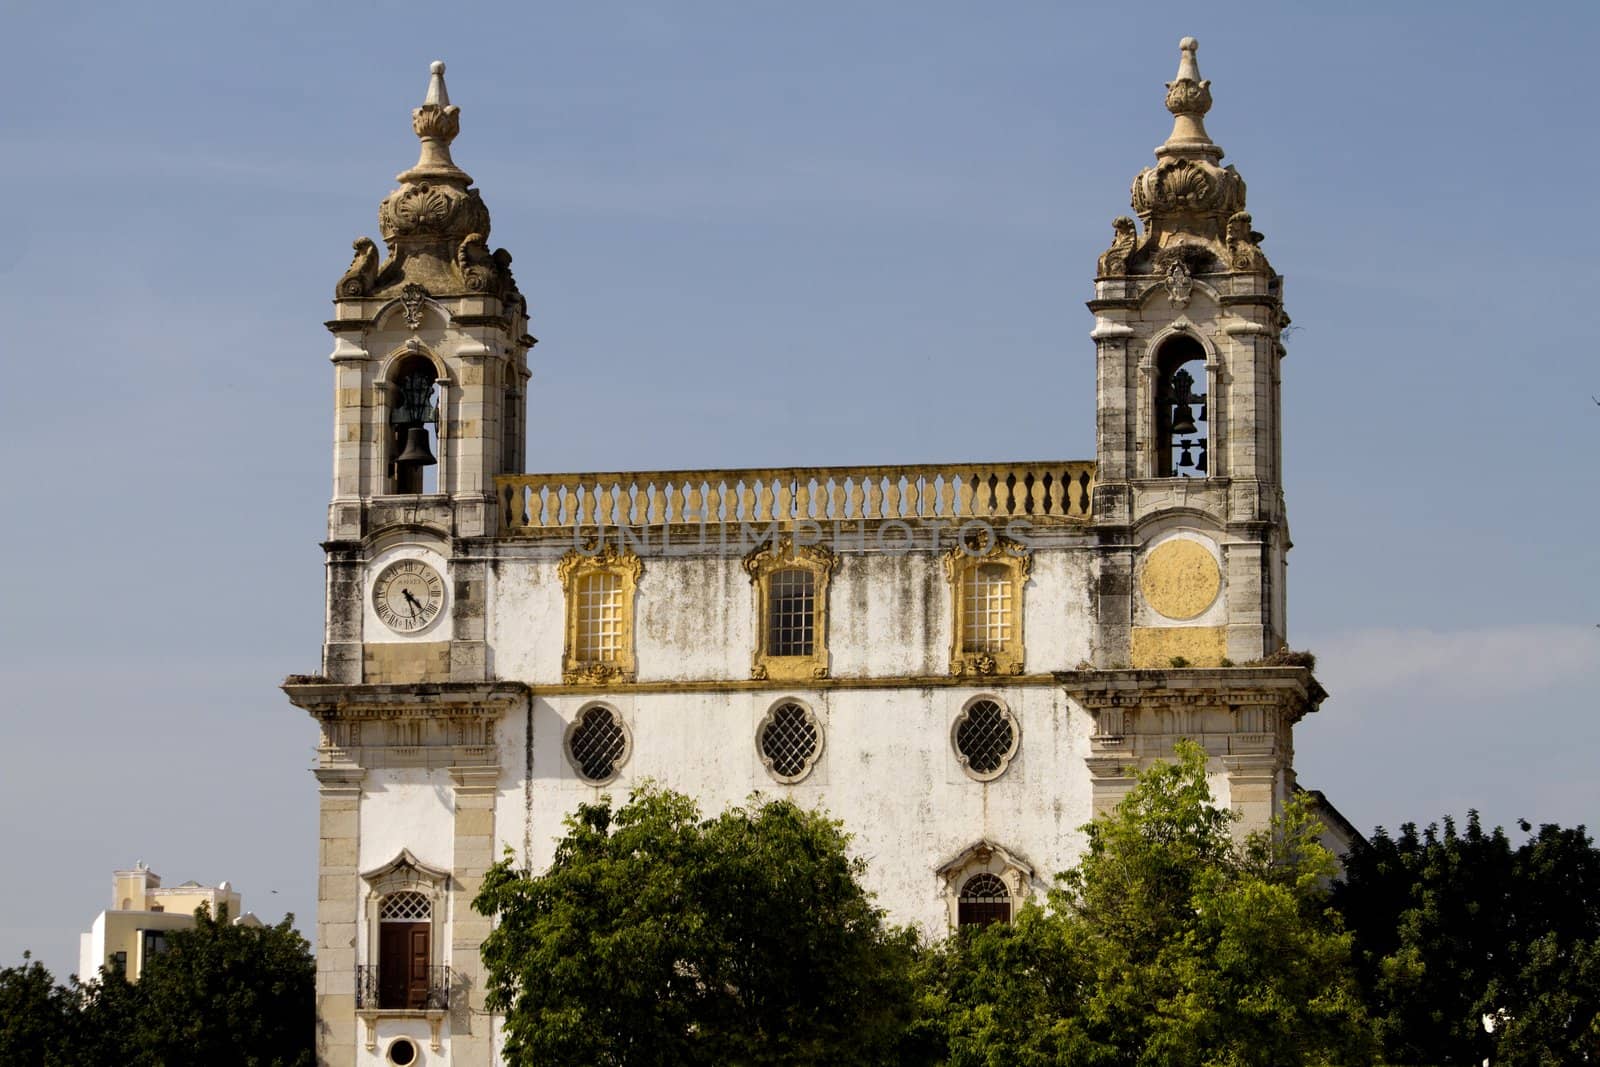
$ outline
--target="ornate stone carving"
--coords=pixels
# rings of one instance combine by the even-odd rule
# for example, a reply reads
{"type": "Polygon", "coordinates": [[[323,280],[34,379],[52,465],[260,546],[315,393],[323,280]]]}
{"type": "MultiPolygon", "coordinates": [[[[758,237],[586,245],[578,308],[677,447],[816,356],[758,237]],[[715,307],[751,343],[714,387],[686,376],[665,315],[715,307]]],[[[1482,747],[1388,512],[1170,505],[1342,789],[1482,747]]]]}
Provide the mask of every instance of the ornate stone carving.
{"type": "Polygon", "coordinates": [[[401,298],[405,320],[409,329],[414,330],[419,329],[422,323],[422,313],[424,303],[429,294],[423,286],[415,283],[408,283],[402,291],[401,298]]]}
{"type": "Polygon", "coordinates": [[[1231,269],[1238,272],[1271,273],[1271,267],[1259,246],[1265,236],[1252,229],[1252,217],[1248,212],[1240,211],[1231,215],[1227,222],[1226,239],[1231,269]]]}
{"type": "Polygon", "coordinates": [[[785,534],[773,541],[760,544],[743,559],[742,564],[753,583],[756,597],[757,641],[752,656],[751,678],[757,680],[795,681],[828,678],[829,658],[827,641],[828,593],[831,577],[839,565],[839,557],[827,547],[815,544],[796,544],[792,536],[785,534]],[[809,654],[778,654],[772,650],[772,578],[776,573],[798,569],[809,572],[812,580],[812,641],[809,654]]]}
{"type": "Polygon", "coordinates": [[[370,294],[378,274],[380,260],[376,243],[372,239],[363,236],[355,240],[352,245],[355,255],[351,264],[341,277],[336,287],[336,297],[360,297],[370,294]]]}
{"type": "Polygon", "coordinates": [[[1243,209],[1245,201],[1245,184],[1234,167],[1221,168],[1207,161],[1179,158],[1164,160],[1155,167],[1144,170],[1133,182],[1131,201],[1133,209],[1142,217],[1180,213],[1197,215],[1226,216],[1243,209]]]}
{"type": "Polygon", "coordinates": [[[496,273],[495,264],[483,234],[474,232],[467,235],[459,244],[456,251],[456,263],[464,284],[469,291],[476,292],[492,291],[496,286],[496,273]]]}
{"type": "Polygon", "coordinates": [[[625,680],[625,674],[617,665],[603,662],[588,662],[580,665],[575,669],[564,670],[563,683],[569,685],[603,685],[614,681],[625,680]]]}
{"type": "MultiPolygon", "coordinates": [[[[1234,167],[1219,165],[1224,151],[1209,138],[1202,120],[1213,104],[1208,82],[1200,77],[1196,60],[1197,41],[1186,37],[1180,44],[1182,56],[1176,77],[1166,84],[1166,106],[1175,118],[1171,134],[1157,150],[1158,164],[1139,173],[1131,188],[1131,205],[1146,227],[1145,249],[1163,248],[1176,238],[1206,242],[1217,257],[1225,256],[1224,230],[1227,218],[1245,208],[1245,183],[1234,167]]],[[[1195,263],[1184,264],[1191,274],[1201,272],[1195,263]]],[[[1163,273],[1171,264],[1161,264],[1154,273],[1163,273]]],[[[1139,264],[1129,269],[1144,274],[1139,264]]]]}
{"type": "Polygon", "coordinates": [[[1186,79],[1167,83],[1166,108],[1175,115],[1190,115],[1203,116],[1212,108],[1212,98],[1209,89],[1209,81],[1203,80],[1197,83],[1186,79]]]}
{"type": "Polygon", "coordinates": [[[1192,276],[1182,260],[1173,260],[1167,268],[1164,284],[1172,303],[1179,308],[1187,306],[1192,292],[1192,276]]]}
{"type": "Polygon", "coordinates": [[[952,675],[985,677],[1023,673],[1025,662],[1023,589],[1031,572],[1032,556],[1026,546],[1010,538],[992,534],[986,539],[976,538],[956,545],[944,553],[943,564],[950,587],[953,612],[950,669],[952,675]],[[1009,617],[1006,621],[1009,635],[998,647],[976,646],[968,642],[966,630],[968,579],[977,569],[996,566],[1004,569],[1004,579],[1008,586],[1009,617]]]}
{"type": "Polygon", "coordinates": [[[1113,222],[1114,237],[1111,245],[1099,258],[1097,265],[1097,277],[1107,278],[1114,277],[1124,277],[1128,272],[1128,263],[1137,242],[1137,226],[1134,220],[1126,216],[1119,216],[1113,222]]]}
{"type": "Polygon", "coordinates": [[[557,574],[565,590],[566,612],[565,643],[563,655],[563,679],[565,684],[603,685],[631,681],[635,676],[634,620],[637,585],[643,571],[643,562],[636,553],[610,542],[600,543],[591,540],[585,551],[569,550],[557,565],[557,574]],[[620,612],[616,622],[615,648],[596,653],[592,646],[586,647],[579,599],[583,580],[598,575],[613,575],[620,584],[614,591],[619,601],[620,612]]]}
{"type": "Polygon", "coordinates": [[[455,237],[473,233],[488,234],[490,226],[489,214],[476,189],[462,189],[450,184],[422,182],[414,185],[406,185],[392,193],[380,203],[379,217],[380,227],[386,241],[417,237],[455,237]]]}

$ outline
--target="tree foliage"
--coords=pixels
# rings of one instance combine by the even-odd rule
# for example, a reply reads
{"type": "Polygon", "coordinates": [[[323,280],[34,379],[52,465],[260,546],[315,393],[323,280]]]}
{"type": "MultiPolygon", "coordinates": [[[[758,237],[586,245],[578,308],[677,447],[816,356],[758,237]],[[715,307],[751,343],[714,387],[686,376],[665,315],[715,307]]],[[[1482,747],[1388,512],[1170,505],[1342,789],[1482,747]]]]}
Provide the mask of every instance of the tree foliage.
{"type": "Polygon", "coordinates": [[[1358,970],[1388,1057],[1394,1063],[1530,1065],[1600,1063],[1600,869],[1600,854],[1582,827],[1570,830],[1547,824],[1517,847],[1500,827],[1487,832],[1474,812],[1462,832],[1450,818],[1419,832],[1414,824],[1403,825],[1397,839],[1381,831],[1351,852],[1336,899],[1356,940],[1358,970]]]}
{"type": "Polygon", "coordinates": [[[91,981],[61,987],[36,961],[0,971],[0,1063],[52,1067],[86,1067],[112,1063],[143,1067],[213,1067],[222,1063],[242,1067],[310,1067],[314,1062],[314,963],[308,943],[293,928],[291,915],[275,926],[255,927],[230,924],[225,912],[214,918],[203,908],[196,912],[196,928],[167,932],[167,950],[147,962],[138,983],[130,983],[119,971],[104,969],[91,981]]]}
{"type": "Polygon", "coordinates": [[[76,1003],[70,990],[57,985],[47,969],[24,952],[22,965],[0,969],[0,1063],[35,1064],[51,1067],[68,1064],[70,1035],[76,1012],[76,1003]]]}
{"type": "Polygon", "coordinates": [[[836,823],[784,801],[758,803],[703,821],[691,800],[678,794],[646,786],[613,811],[610,800],[579,806],[547,872],[537,875],[514,869],[509,859],[490,869],[475,907],[499,920],[483,947],[490,1004],[505,1013],[509,1062],[565,1062],[608,1065],[766,1064],[882,1064],[902,1031],[909,1008],[910,934],[890,929],[860,883],[865,864],[847,855],[848,838],[836,823]]]}
{"type": "Polygon", "coordinates": [[[1026,906],[1015,923],[964,932],[922,963],[924,1029],[943,1030],[947,1062],[957,1067],[998,1067],[1002,1064],[1164,1065],[1181,1063],[1271,1067],[1371,1063],[1374,1045],[1350,962],[1350,940],[1328,902],[1333,859],[1318,842],[1320,826],[1304,805],[1294,805],[1274,830],[1235,844],[1231,813],[1215,808],[1206,783],[1204,753],[1186,744],[1175,762],[1147,770],[1117,810],[1087,826],[1088,849],[1078,865],[1061,876],[1045,907],[1026,906]]]}
{"type": "Polygon", "coordinates": [[[136,989],[143,1008],[137,1044],[149,1061],[175,1067],[180,1064],[236,1064],[242,1067],[309,1067],[313,1062],[315,964],[306,941],[293,927],[290,915],[273,927],[230,924],[225,910],[214,919],[204,907],[196,912],[196,927],[169,932],[167,950],[147,962],[136,989]]]}

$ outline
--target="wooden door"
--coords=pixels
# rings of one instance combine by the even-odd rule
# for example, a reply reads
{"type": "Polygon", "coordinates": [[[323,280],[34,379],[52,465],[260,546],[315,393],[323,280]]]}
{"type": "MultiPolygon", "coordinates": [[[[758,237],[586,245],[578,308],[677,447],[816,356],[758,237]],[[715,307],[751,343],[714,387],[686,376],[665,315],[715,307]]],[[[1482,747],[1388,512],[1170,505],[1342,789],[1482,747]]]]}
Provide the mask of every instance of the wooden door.
{"type": "Polygon", "coordinates": [[[429,923],[408,923],[408,958],[409,964],[407,998],[407,1008],[420,1009],[427,1007],[430,954],[429,923]]]}
{"type": "Polygon", "coordinates": [[[383,1008],[418,1009],[426,1007],[430,956],[430,922],[399,922],[389,921],[380,923],[379,968],[379,1006],[383,1008]]]}

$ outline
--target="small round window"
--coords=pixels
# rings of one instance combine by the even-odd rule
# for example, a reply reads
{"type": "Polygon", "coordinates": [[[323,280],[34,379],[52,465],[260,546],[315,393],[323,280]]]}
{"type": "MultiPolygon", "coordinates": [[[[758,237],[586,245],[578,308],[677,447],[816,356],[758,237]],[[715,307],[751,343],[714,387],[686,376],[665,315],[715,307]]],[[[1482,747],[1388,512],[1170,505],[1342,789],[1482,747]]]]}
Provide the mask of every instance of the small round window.
{"type": "Polygon", "coordinates": [[[981,780],[990,780],[1002,774],[1017,751],[1019,740],[1019,732],[1015,719],[1004,705],[995,699],[984,697],[969,702],[955,722],[953,730],[954,746],[960,761],[969,774],[981,780]]]}
{"type": "Polygon", "coordinates": [[[392,1041],[388,1046],[387,1053],[388,1062],[399,1067],[415,1064],[419,1058],[419,1050],[417,1045],[410,1039],[403,1036],[392,1041]]]}
{"type": "Polygon", "coordinates": [[[757,732],[758,750],[767,769],[780,782],[791,783],[800,781],[809,773],[820,755],[822,744],[822,729],[809,709],[797,702],[787,701],[774,706],[764,719],[757,732]]]}
{"type": "Polygon", "coordinates": [[[629,739],[627,731],[619,716],[608,707],[597,705],[585,710],[569,729],[567,746],[570,759],[580,775],[592,783],[603,783],[612,779],[629,755],[629,739]]]}

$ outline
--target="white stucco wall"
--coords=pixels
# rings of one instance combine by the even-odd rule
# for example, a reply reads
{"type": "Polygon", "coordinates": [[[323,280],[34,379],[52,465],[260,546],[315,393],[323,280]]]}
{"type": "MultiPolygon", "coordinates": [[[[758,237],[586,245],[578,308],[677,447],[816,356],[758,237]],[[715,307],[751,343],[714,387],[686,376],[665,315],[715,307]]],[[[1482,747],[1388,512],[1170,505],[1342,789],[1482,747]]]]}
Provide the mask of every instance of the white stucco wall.
{"type": "MultiPolygon", "coordinates": [[[[827,637],[831,678],[938,676],[949,670],[952,629],[951,591],[941,558],[933,553],[842,552],[829,588],[827,637]]],[[[738,554],[645,555],[635,606],[635,647],[639,682],[748,680],[757,626],[755,592],[738,554]]],[[[561,545],[494,562],[489,579],[487,636],[497,677],[537,684],[560,683],[565,620],[564,594],[557,572],[561,552],[571,546],[561,545]]],[[[1029,673],[1069,669],[1091,656],[1092,622],[1089,606],[1092,554],[1082,546],[1035,549],[1032,575],[1024,592],[1024,635],[1029,673]]]]}
{"type": "MultiPolygon", "coordinates": [[[[1093,816],[1085,763],[1091,719],[1050,685],[1026,686],[752,691],[713,693],[644,693],[600,701],[621,715],[632,737],[632,750],[614,780],[600,787],[579,778],[562,743],[568,724],[596,700],[573,696],[536,699],[533,717],[533,778],[525,794],[519,773],[508,772],[497,810],[497,854],[508,845],[520,856],[527,840],[535,869],[547,865],[564,830],[561,820],[579,804],[609,794],[618,802],[646,778],[696,797],[708,816],[752,796],[785,797],[843,820],[868,868],[867,883],[897,922],[913,921],[935,935],[946,929],[946,907],[935,869],[985,837],[1024,859],[1042,876],[1034,891],[1042,894],[1048,876],[1072,863],[1084,843],[1079,828],[1093,816]],[[1021,730],[1019,749],[1005,772],[992,782],[978,782],[961,768],[951,742],[952,724],[968,701],[978,694],[999,699],[1011,710],[1021,730]],[[773,703],[791,698],[809,706],[824,729],[823,753],[808,777],[794,785],[779,784],[764,768],[756,748],[757,727],[773,703]]],[[[506,722],[504,735],[520,739],[526,733],[522,723],[506,722]]],[[[518,743],[506,762],[519,770],[525,762],[518,743]]]]}

